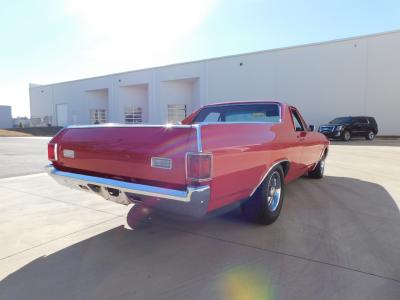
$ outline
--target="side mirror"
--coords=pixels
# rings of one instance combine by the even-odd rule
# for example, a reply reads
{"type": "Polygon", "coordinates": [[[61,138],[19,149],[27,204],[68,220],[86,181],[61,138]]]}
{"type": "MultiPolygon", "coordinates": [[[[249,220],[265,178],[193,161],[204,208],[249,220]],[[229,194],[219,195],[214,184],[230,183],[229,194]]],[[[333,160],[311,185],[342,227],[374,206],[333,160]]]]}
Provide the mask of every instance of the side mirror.
{"type": "Polygon", "coordinates": [[[315,130],[315,126],[313,125],[309,125],[309,131],[314,131],[315,130]]]}

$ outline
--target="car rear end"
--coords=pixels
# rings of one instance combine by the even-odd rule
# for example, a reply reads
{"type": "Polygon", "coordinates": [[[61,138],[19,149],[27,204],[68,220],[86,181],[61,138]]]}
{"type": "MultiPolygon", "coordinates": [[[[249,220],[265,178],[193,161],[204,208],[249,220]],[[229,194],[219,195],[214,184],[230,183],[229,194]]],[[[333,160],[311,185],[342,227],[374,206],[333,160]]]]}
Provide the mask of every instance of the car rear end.
{"type": "Polygon", "coordinates": [[[60,183],[75,189],[97,194],[108,200],[123,204],[138,203],[158,209],[195,217],[200,217],[206,213],[210,196],[210,187],[212,155],[201,151],[199,135],[199,126],[194,125],[158,126],[137,126],[108,125],[104,126],[74,126],[66,128],[50,141],[48,148],[48,157],[52,163],[48,167],[49,174],[60,183]]]}
{"type": "Polygon", "coordinates": [[[374,117],[367,117],[369,123],[371,128],[369,129],[373,130],[374,134],[377,135],[378,133],[378,126],[376,121],[374,117]]]}

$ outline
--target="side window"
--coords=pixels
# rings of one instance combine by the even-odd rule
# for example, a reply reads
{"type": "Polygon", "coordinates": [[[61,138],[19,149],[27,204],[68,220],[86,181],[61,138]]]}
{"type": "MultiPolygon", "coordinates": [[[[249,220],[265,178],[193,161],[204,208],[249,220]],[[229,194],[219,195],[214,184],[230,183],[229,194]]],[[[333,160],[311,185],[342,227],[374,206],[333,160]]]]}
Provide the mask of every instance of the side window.
{"type": "Polygon", "coordinates": [[[356,117],[354,118],[353,119],[353,123],[366,124],[368,123],[367,119],[363,117],[356,117]]]}
{"type": "Polygon", "coordinates": [[[304,131],[304,127],[298,114],[297,111],[293,110],[291,110],[292,117],[294,125],[295,131],[304,131]]]}
{"type": "Polygon", "coordinates": [[[375,119],[370,117],[371,118],[367,118],[369,124],[374,125],[372,126],[377,126],[375,119]]]}
{"type": "Polygon", "coordinates": [[[212,112],[208,114],[203,121],[204,122],[221,122],[221,113],[217,112],[212,112]]]}

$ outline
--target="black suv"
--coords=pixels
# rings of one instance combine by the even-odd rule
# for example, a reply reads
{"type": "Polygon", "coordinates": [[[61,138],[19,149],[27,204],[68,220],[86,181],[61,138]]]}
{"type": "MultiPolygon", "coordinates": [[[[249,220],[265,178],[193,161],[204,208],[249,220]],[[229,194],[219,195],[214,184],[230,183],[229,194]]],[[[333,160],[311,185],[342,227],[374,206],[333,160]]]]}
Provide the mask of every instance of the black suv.
{"type": "Polygon", "coordinates": [[[328,123],[330,124],[320,126],[318,131],[322,133],[329,138],[336,138],[341,139],[345,141],[349,141],[352,136],[359,136],[364,137],[368,140],[373,140],[375,136],[378,132],[378,127],[374,117],[356,116],[358,117],[350,116],[348,117],[342,117],[336,118],[328,123]]]}

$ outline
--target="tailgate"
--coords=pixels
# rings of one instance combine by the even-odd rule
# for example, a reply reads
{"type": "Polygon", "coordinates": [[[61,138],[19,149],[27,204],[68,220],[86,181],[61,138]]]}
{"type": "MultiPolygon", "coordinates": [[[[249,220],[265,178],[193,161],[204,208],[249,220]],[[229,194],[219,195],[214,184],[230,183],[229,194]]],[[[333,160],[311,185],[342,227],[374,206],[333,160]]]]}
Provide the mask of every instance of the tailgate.
{"type": "Polygon", "coordinates": [[[103,126],[71,127],[65,129],[50,142],[57,143],[58,160],[53,164],[60,169],[71,169],[85,173],[94,173],[109,177],[137,182],[145,182],[162,186],[179,188],[186,186],[186,169],[185,162],[186,152],[192,152],[197,150],[196,133],[196,128],[186,125],[169,127],[165,126],[103,126]],[[152,159],[161,158],[161,166],[152,166],[152,159]]]}

